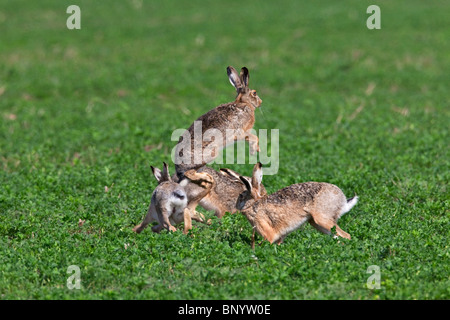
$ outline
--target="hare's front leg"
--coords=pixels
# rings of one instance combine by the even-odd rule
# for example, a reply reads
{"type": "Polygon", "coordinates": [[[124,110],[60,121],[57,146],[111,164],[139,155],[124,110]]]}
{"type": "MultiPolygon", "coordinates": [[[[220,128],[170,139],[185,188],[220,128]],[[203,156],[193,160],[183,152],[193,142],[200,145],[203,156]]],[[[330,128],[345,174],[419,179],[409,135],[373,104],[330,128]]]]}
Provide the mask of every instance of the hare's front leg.
{"type": "Polygon", "coordinates": [[[253,251],[255,248],[255,236],[256,230],[254,226],[253,229],[251,240],[251,247],[253,251]]]}
{"type": "Polygon", "coordinates": [[[253,155],[257,152],[260,152],[259,141],[258,137],[255,135],[247,131],[245,134],[245,140],[248,141],[250,149],[250,154],[253,155]]]}
{"type": "Polygon", "coordinates": [[[188,233],[190,229],[192,229],[191,213],[189,208],[186,207],[184,210],[184,229],[183,233],[186,234],[188,233]]]}
{"type": "MultiPolygon", "coordinates": [[[[256,237],[256,227],[253,227],[253,230],[251,238],[251,247],[253,251],[255,249],[256,237]]],[[[266,240],[265,238],[261,240],[258,244],[260,247],[263,243],[265,239],[266,240]]]]}
{"type": "Polygon", "coordinates": [[[233,137],[233,140],[229,141],[228,142],[227,144],[233,141],[237,141],[244,140],[248,142],[250,148],[250,152],[253,156],[256,152],[260,152],[259,144],[259,140],[257,136],[251,133],[251,129],[245,132],[242,130],[238,130],[233,137]]]}

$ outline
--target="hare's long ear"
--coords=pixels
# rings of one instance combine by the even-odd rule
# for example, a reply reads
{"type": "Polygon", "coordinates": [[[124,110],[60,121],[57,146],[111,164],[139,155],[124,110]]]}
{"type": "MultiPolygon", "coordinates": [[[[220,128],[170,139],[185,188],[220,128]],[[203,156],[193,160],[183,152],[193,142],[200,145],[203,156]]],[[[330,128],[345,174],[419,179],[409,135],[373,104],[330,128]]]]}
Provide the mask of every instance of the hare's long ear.
{"type": "Polygon", "coordinates": [[[154,176],[158,182],[161,182],[162,174],[161,170],[152,166],[151,165],[151,169],[154,176]]]}
{"type": "Polygon", "coordinates": [[[162,177],[162,181],[172,181],[171,177],[170,176],[168,167],[167,163],[163,162],[163,168],[162,177]]]}
{"type": "Polygon", "coordinates": [[[220,168],[220,173],[221,173],[225,176],[239,180],[240,178],[240,174],[230,169],[226,168],[220,168]]]}
{"type": "Polygon", "coordinates": [[[252,186],[250,182],[247,178],[243,176],[239,176],[239,178],[244,184],[247,190],[251,193],[252,189],[252,186]]]}
{"type": "Polygon", "coordinates": [[[249,77],[249,72],[247,68],[245,67],[244,66],[241,70],[240,74],[240,78],[241,82],[242,83],[244,87],[248,87],[249,77]]]}
{"type": "Polygon", "coordinates": [[[258,190],[259,193],[261,183],[262,181],[263,174],[262,170],[262,166],[261,162],[258,162],[254,167],[251,181],[252,187],[258,190]]]}
{"type": "Polygon", "coordinates": [[[227,68],[227,72],[230,83],[234,86],[238,94],[240,93],[240,91],[243,87],[242,83],[239,76],[237,72],[232,66],[228,66],[227,68]]]}

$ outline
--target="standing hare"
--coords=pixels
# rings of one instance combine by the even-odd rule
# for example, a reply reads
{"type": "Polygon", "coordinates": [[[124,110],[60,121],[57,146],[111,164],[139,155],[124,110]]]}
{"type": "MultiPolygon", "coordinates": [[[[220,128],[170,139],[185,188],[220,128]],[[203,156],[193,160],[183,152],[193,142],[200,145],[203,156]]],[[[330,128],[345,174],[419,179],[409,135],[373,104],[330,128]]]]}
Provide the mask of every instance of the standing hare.
{"type": "Polygon", "coordinates": [[[139,234],[150,222],[157,221],[159,224],[152,227],[152,231],[158,233],[164,228],[170,231],[176,231],[175,225],[184,221],[184,233],[186,234],[192,227],[191,219],[201,222],[205,222],[203,215],[195,211],[196,206],[201,199],[210,192],[214,182],[213,178],[208,173],[198,173],[194,170],[185,171],[186,180],[193,186],[197,186],[199,191],[194,196],[189,197],[183,186],[173,181],[169,175],[168,167],[165,162],[162,173],[158,168],[151,167],[153,173],[159,184],[155,189],[152,195],[148,212],[142,223],[132,229],[139,234]]]}
{"type": "Polygon", "coordinates": [[[262,101],[258,96],[255,90],[251,90],[248,86],[249,78],[249,72],[247,68],[243,67],[239,75],[233,67],[229,66],[227,69],[228,79],[238,92],[235,101],[220,105],[199,117],[187,130],[180,138],[175,150],[176,173],[180,181],[184,179],[184,173],[191,169],[197,169],[214,160],[218,155],[220,150],[237,140],[245,140],[249,142],[251,155],[259,150],[258,137],[250,132],[253,127],[255,121],[255,117],[254,113],[256,108],[260,107],[262,101]]]}
{"type": "Polygon", "coordinates": [[[349,239],[350,235],[341,229],[337,224],[337,220],[343,215],[352,209],[359,199],[356,195],[348,201],[343,192],[337,186],[328,183],[314,182],[298,183],[284,188],[270,195],[262,196],[260,192],[262,177],[262,163],[257,163],[254,168],[252,178],[250,182],[244,177],[239,177],[246,187],[246,191],[242,192],[238,198],[237,207],[246,217],[254,229],[252,239],[252,247],[254,247],[254,238],[255,230],[265,239],[272,243],[280,244],[289,233],[299,228],[303,223],[307,221],[318,230],[326,234],[331,234],[331,228],[335,227],[337,235],[349,239]]]}

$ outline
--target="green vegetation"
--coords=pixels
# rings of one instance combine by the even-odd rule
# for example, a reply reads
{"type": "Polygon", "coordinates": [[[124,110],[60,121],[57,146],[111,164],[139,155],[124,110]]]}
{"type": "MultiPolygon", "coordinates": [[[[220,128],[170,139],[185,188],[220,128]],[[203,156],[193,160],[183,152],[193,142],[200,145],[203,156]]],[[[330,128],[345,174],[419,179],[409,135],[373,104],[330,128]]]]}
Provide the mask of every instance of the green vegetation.
{"type": "MultiPolygon", "coordinates": [[[[307,2],[303,1],[147,1],[16,1],[0,3],[0,299],[450,299],[449,206],[449,136],[450,30],[448,26],[449,2],[410,0],[407,6],[400,2],[336,1],[307,2]],[[227,65],[250,68],[250,84],[263,100],[261,111],[257,110],[255,129],[280,129],[280,168],[278,174],[262,179],[269,193],[293,183],[313,180],[335,183],[350,197],[358,193],[360,201],[338,224],[353,237],[351,241],[333,239],[318,232],[308,224],[288,236],[280,247],[266,242],[250,250],[251,226],[241,214],[227,215],[220,221],[208,212],[202,211],[214,220],[211,226],[196,224],[187,237],[180,232],[153,234],[149,228],[137,236],[131,229],[144,217],[156,182],[150,171],[150,165],[161,167],[163,161],[169,162],[175,142],[170,140],[173,130],[188,127],[196,118],[217,105],[234,99],[234,91],[225,75],[227,65]],[[81,30],[66,29],[67,7],[73,3],[81,7],[81,30]],[[366,29],[367,8],[372,3],[381,7],[381,30],[366,29]],[[369,290],[365,284],[371,274],[366,272],[370,265],[380,266],[381,288],[369,290]],[[67,288],[68,266],[80,266],[81,290],[67,288]]],[[[227,166],[250,176],[253,164],[227,166]]]]}

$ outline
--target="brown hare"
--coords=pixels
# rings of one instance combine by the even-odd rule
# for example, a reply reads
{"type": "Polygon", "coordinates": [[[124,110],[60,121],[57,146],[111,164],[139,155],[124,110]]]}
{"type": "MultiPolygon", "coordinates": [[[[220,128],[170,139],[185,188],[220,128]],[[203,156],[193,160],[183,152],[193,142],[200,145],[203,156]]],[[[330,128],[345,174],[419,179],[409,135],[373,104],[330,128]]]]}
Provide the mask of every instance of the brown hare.
{"type": "Polygon", "coordinates": [[[254,125],[255,121],[255,117],[254,113],[256,108],[260,107],[262,101],[257,94],[255,90],[249,89],[248,85],[249,81],[249,70],[244,66],[239,75],[236,70],[230,66],[226,69],[229,80],[236,90],[237,95],[234,101],[220,105],[199,117],[187,130],[180,138],[175,150],[175,160],[176,174],[181,182],[184,178],[184,173],[191,169],[197,169],[214,160],[218,155],[220,150],[237,140],[245,140],[249,142],[250,146],[250,152],[253,154],[259,150],[258,137],[250,132],[254,125]],[[215,132],[219,133],[221,138],[213,139],[207,135],[215,132]],[[200,131],[201,137],[198,136],[196,130],[200,131]]]}
{"type": "MultiPolygon", "coordinates": [[[[199,202],[200,206],[207,210],[211,210],[214,211],[217,217],[222,218],[226,212],[233,214],[237,212],[236,201],[238,197],[246,188],[239,179],[240,175],[236,172],[230,169],[220,169],[219,173],[213,169],[205,166],[197,171],[200,172],[205,172],[211,175],[215,181],[214,185],[210,192],[199,202]]],[[[267,193],[263,185],[260,183],[260,192],[261,196],[267,195],[267,193]]],[[[249,180],[251,178],[243,177],[249,180]]]]}
{"type": "Polygon", "coordinates": [[[194,196],[189,197],[182,185],[172,181],[169,172],[167,164],[164,163],[163,172],[157,168],[151,167],[153,173],[159,184],[155,189],[152,195],[148,212],[142,223],[132,229],[139,234],[150,223],[156,220],[158,224],[152,227],[152,231],[158,233],[164,228],[170,231],[176,231],[175,225],[184,222],[184,232],[185,234],[192,228],[191,219],[205,223],[203,215],[195,211],[195,209],[201,199],[210,192],[214,182],[213,178],[207,173],[198,173],[194,170],[190,170],[184,173],[191,186],[196,186],[198,190],[194,196]]]}
{"type": "Polygon", "coordinates": [[[337,224],[337,220],[351,209],[359,201],[357,196],[347,200],[343,192],[337,186],[328,183],[314,182],[298,183],[284,188],[272,194],[263,196],[259,193],[262,179],[262,163],[257,163],[254,167],[251,181],[244,177],[239,177],[247,189],[238,196],[237,207],[246,217],[254,229],[252,239],[252,247],[254,247],[254,236],[255,230],[265,239],[272,243],[280,244],[289,233],[299,228],[303,223],[307,221],[318,230],[326,234],[331,234],[331,229],[335,226],[337,235],[349,239],[350,235],[341,229],[337,224]]]}
{"type": "MultiPolygon", "coordinates": [[[[233,213],[237,212],[236,203],[237,198],[246,188],[240,180],[240,174],[230,169],[225,168],[221,168],[219,172],[207,166],[204,166],[197,170],[198,173],[207,173],[213,178],[214,182],[211,188],[211,191],[202,198],[198,204],[206,210],[213,211],[218,218],[222,218],[226,212],[233,213]]],[[[185,179],[179,184],[183,186],[189,198],[197,198],[202,196],[203,189],[189,179],[185,179]]],[[[262,196],[266,195],[267,193],[262,183],[260,186],[260,192],[262,196]]],[[[177,182],[179,178],[175,175],[172,176],[173,181],[177,182]]],[[[244,177],[250,181],[250,177],[244,177]]]]}

